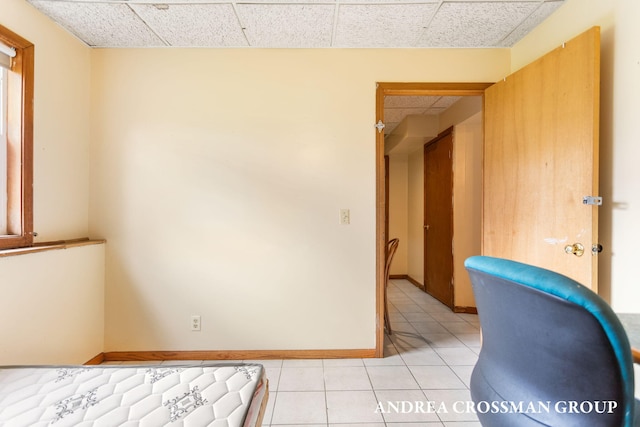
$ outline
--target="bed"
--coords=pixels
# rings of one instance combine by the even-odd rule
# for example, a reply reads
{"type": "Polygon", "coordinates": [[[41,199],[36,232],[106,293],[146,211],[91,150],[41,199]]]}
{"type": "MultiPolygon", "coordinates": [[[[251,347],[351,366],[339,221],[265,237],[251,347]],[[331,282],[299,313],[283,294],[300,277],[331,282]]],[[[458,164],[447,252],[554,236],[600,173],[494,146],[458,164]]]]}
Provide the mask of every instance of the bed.
{"type": "Polygon", "coordinates": [[[268,384],[262,364],[203,364],[199,365],[131,365],[0,367],[0,425],[5,426],[172,426],[236,426],[241,427],[260,426],[268,397],[268,384]]]}

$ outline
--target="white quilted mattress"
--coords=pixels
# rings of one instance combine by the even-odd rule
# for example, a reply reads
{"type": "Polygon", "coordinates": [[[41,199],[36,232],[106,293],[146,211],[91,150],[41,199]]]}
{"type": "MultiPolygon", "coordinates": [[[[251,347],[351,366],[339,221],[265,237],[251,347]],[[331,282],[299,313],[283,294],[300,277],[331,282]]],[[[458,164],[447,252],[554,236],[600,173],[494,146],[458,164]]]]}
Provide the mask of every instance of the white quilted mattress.
{"type": "Polygon", "coordinates": [[[216,365],[148,365],[138,366],[126,365],[26,367],[0,367],[0,426],[154,426],[250,426],[259,425],[262,405],[267,399],[267,385],[262,366],[256,364],[216,365]]]}

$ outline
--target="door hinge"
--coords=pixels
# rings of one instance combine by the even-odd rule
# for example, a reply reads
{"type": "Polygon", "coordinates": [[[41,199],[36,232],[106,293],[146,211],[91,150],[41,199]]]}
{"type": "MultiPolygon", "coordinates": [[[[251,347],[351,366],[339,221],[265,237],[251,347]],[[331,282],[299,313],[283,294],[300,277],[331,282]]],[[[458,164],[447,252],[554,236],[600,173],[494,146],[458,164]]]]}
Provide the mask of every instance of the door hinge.
{"type": "Polygon", "coordinates": [[[380,133],[384,130],[385,126],[385,125],[380,119],[375,126],[378,130],[379,134],[380,133]]]}
{"type": "Polygon", "coordinates": [[[603,198],[598,196],[584,196],[583,199],[583,204],[586,205],[590,205],[601,206],[603,203],[603,198]]]}

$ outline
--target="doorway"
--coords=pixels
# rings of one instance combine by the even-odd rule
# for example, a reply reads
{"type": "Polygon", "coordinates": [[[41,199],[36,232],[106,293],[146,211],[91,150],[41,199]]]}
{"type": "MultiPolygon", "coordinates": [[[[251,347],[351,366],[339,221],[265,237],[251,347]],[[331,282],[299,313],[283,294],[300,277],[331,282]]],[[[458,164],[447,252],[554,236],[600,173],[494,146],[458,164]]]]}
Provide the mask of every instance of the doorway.
{"type": "MultiPolygon", "coordinates": [[[[386,241],[393,236],[389,236],[386,227],[388,213],[386,212],[387,200],[388,195],[385,188],[385,141],[384,134],[381,130],[376,132],[376,195],[377,199],[376,214],[376,228],[377,300],[376,309],[379,322],[383,319],[380,317],[384,310],[383,304],[384,298],[384,268],[386,241]]],[[[484,90],[492,84],[490,83],[379,83],[376,95],[376,121],[380,120],[384,123],[385,96],[473,96],[483,98],[484,90]]],[[[378,327],[376,352],[378,356],[382,358],[384,337],[384,332],[383,328],[378,327]]]]}
{"type": "MultiPolygon", "coordinates": [[[[376,119],[384,121],[384,96],[389,93],[404,94],[478,95],[483,97],[484,109],[482,251],[484,255],[511,259],[549,269],[572,278],[597,291],[598,215],[598,179],[600,52],[600,28],[593,27],[495,84],[379,84],[376,96],[376,119]],[[582,256],[584,251],[577,247],[592,248],[591,256],[582,256]],[[504,221],[505,215],[512,221],[507,225],[504,221]]],[[[378,134],[376,139],[377,301],[378,320],[376,353],[382,358],[384,333],[382,325],[383,306],[384,252],[387,237],[384,230],[384,135],[378,134]]]]}

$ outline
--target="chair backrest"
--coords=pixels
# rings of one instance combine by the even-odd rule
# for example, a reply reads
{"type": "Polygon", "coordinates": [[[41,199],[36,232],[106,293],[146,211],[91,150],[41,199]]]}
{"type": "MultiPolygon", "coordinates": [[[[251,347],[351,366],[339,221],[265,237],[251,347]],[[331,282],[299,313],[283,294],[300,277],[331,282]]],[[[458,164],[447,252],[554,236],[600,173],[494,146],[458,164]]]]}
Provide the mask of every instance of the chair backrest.
{"type": "Polygon", "coordinates": [[[623,327],[609,305],[592,291],[567,277],[541,268],[502,259],[480,256],[467,259],[465,264],[471,279],[482,332],[482,346],[470,383],[471,394],[481,423],[490,427],[511,426],[619,426],[629,427],[633,425],[634,399],[633,367],[629,342],[623,327]],[[485,411],[486,405],[494,405],[485,411]]]}
{"type": "Polygon", "coordinates": [[[393,258],[398,246],[399,242],[399,238],[395,238],[388,241],[387,246],[386,254],[385,273],[385,280],[388,280],[389,276],[390,268],[393,258]]]}

